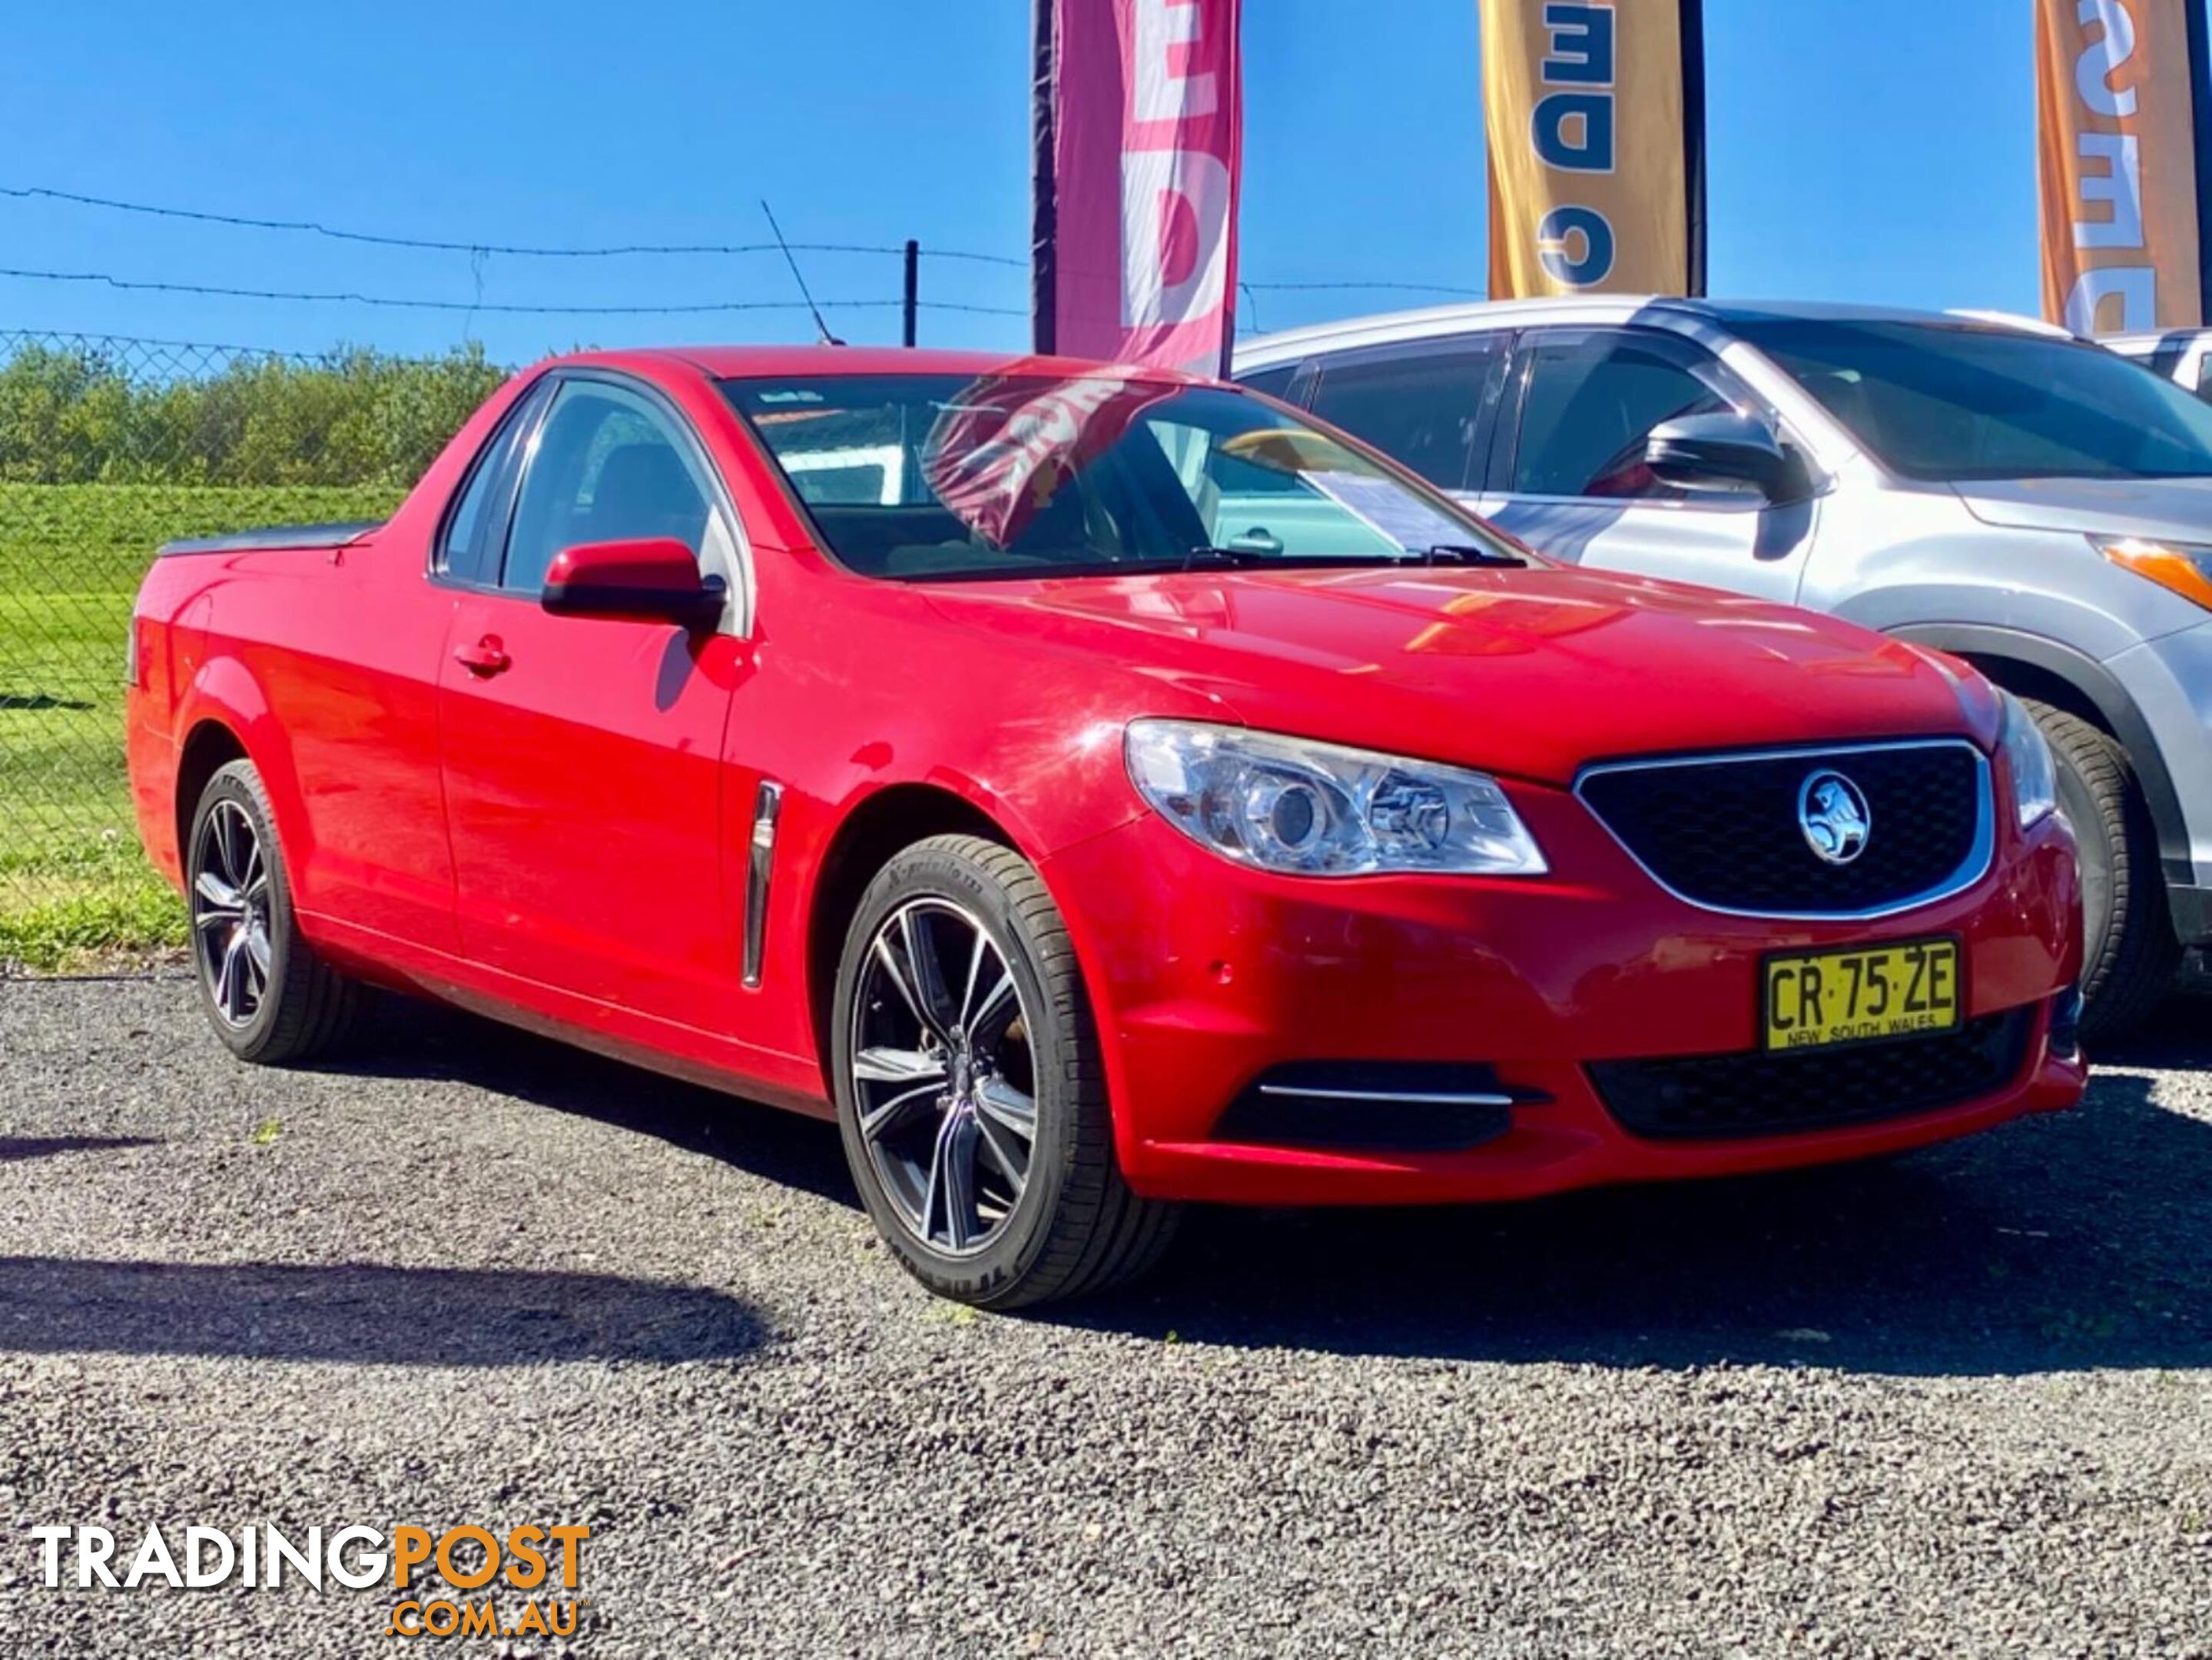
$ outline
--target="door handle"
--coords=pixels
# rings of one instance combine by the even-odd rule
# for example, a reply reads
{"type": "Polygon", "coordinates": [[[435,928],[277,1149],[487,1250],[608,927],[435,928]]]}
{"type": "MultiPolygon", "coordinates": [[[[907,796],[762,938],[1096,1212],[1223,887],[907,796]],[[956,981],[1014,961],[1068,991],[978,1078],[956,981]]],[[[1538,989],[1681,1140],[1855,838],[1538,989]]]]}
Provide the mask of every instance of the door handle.
{"type": "Polygon", "coordinates": [[[475,644],[459,646],[453,654],[455,660],[479,677],[489,677],[503,672],[510,666],[512,660],[496,635],[486,635],[475,644]]]}

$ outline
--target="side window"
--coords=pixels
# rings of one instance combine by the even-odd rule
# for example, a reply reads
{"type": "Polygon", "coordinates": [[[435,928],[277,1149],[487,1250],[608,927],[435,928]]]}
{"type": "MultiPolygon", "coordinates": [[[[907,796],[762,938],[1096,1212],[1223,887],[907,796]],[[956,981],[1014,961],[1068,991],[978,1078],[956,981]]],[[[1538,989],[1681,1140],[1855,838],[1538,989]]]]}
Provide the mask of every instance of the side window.
{"type": "Polygon", "coordinates": [[[712,498],[685,446],[678,441],[660,410],[641,396],[607,382],[575,379],[561,385],[528,463],[508,538],[500,586],[532,594],[542,588],[548,567],[561,550],[584,543],[667,537],[684,542],[697,557],[709,541],[712,498]]]}
{"type": "Polygon", "coordinates": [[[521,435],[530,430],[546,393],[542,383],[519,398],[481,449],[464,482],[459,497],[446,522],[436,558],[437,570],[465,582],[489,581],[496,565],[497,550],[490,542],[497,535],[514,481],[514,453],[521,435]]]}
{"type": "Polygon", "coordinates": [[[1645,342],[1629,333],[1602,333],[1537,338],[1529,351],[1529,368],[1510,489],[1513,495],[1679,500],[1686,492],[1659,483],[1643,462],[1644,442],[1653,428],[1676,416],[1720,411],[1735,406],[1732,384],[1717,361],[1707,357],[1693,369],[1665,344],[1645,342]]]}
{"type": "Polygon", "coordinates": [[[1288,401],[1301,364],[1292,362],[1237,376],[1240,384],[1272,397],[1288,401]]]}
{"type": "Polygon", "coordinates": [[[1442,489],[1461,491],[1473,487],[1473,462],[1482,414],[1504,348],[1500,340],[1455,341],[1384,356],[1324,363],[1312,412],[1381,449],[1442,489]]]}

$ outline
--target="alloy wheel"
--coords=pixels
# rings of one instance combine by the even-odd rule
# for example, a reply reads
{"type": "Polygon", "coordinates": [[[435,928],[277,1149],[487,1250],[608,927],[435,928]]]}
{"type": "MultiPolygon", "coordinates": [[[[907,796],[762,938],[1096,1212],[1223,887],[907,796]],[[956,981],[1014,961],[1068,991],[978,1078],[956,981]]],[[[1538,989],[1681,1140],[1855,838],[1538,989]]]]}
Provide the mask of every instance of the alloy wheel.
{"type": "Polygon", "coordinates": [[[1029,1013],[1006,957],[975,914],[947,901],[924,897],[907,903],[890,914],[874,933],[856,986],[849,1061],[860,1134],[877,1176],[902,1225],[933,1250],[961,1256],[984,1250],[1003,1229],[1027,1188],[1037,1130],[1036,1086],[1029,1013]]]}
{"type": "Polygon", "coordinates": [[[201,977],[217,1016],[230,1027],[241,1028],[250,1025],[263,1006],[271,972],[271,876],[259,836],[249,814],[240,802],[217,800],[203,822],[194,844],[191,903],[194,947],[201,977]]]}

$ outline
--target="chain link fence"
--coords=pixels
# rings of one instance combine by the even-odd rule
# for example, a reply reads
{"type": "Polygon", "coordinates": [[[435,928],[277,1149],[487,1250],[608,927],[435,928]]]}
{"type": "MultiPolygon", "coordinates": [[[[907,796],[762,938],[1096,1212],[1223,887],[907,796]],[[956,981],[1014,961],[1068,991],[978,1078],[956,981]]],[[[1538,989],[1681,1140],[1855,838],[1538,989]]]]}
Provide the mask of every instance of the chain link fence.
{"type": "Polygon", "coordinates": [[[58,967],[107,952],[156,946],[181,939],[182,908],[147,866],[137,842],[123,762],[123,676],[131,602],[155,547],[166,540],[268,524],[382,517],[505,373],[473,349],[423,360],[347,350],[313,357],[241,348],[83,335],[0,331],[0,970],[58,967]]]}

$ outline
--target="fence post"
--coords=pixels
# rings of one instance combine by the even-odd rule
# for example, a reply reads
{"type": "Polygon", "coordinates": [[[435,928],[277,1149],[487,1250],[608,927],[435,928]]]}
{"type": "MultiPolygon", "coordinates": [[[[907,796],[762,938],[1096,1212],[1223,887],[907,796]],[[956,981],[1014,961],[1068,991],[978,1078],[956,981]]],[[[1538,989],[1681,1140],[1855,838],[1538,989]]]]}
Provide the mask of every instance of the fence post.
{"type": "Polygon", "coordinates": [[[903,258],[902,344],[905,348],[914,348],[917,344],[919,244],[916,240],[909,239],[905,242],[903,258]]]}

